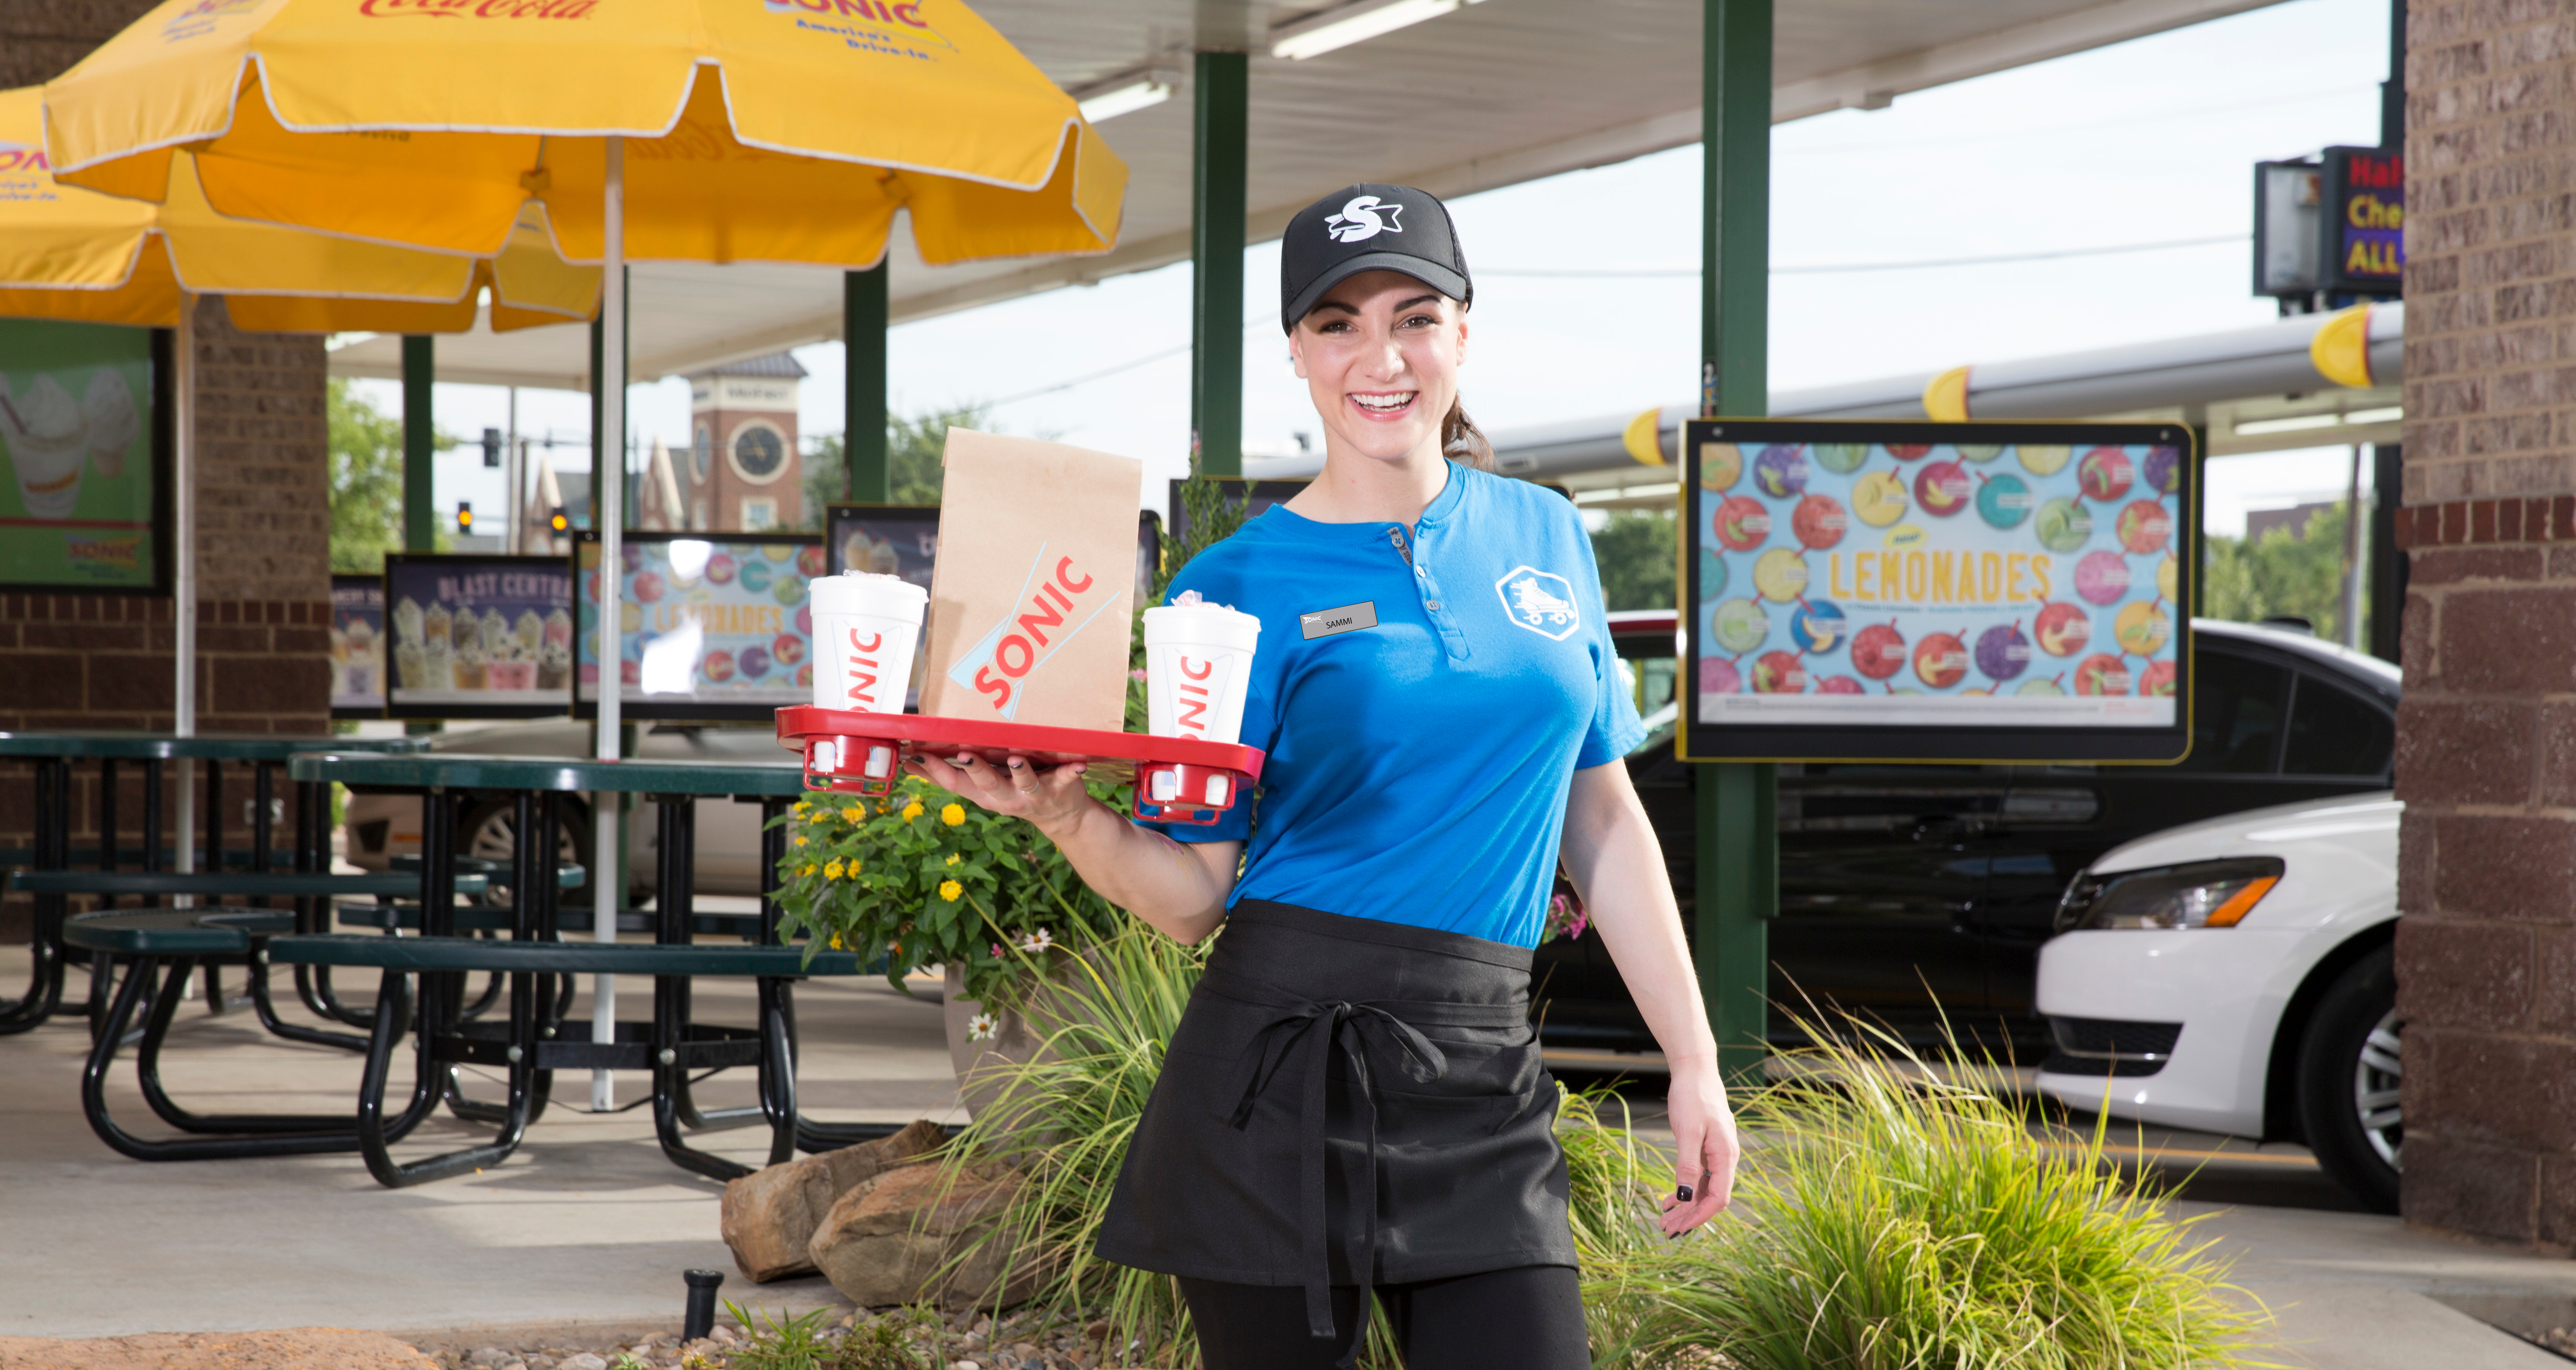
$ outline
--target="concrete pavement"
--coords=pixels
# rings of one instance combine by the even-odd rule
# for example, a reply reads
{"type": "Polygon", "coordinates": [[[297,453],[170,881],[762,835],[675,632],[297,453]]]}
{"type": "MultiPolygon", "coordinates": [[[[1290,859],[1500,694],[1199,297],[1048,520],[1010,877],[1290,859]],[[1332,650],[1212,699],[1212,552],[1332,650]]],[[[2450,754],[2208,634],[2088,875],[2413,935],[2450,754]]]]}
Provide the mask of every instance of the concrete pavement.
{"type": "MultiPolygon", "coordinates": [[[[0,1336],[84,1336],[326,1325],[420,1335],[474,1328],[556,1328],[609,1334],[676,1327],[687,1267],[732,1268],[718,1234],[718,1188],[662,1159],[643,1110],[604,1116],[551,1108],[510,1162],[493,1171],[395,1192],[376,1187],[354,1155],[147,1165],[113,1155],[86,1129],[76,1102],[87,1033],[77,1019],[0,1041],[0,1262],[0,1336]]],[[[2566,1362],[2487,1324],[2533,1333],[2576,1324],[2576,1263],[2461,1244],[2356,1211],[2297,1148],[2134,1129],[2118,1141],[2131,1160],[2183,1181],[2176,1214],[2197,1219],[2278,1325],[2257,1359],[2318,1370],[2545,1370],[2566,1362]]],[[[798,992],[807,1053],[799,1075],[809,1112],[833,1120],[953,1119],[956,1103],[937,1002],[900,997],[880,981],[812,982],[798,992]]],[[[262,1033],[246,1009],[213,1016],[188,1004],[164,1060],[164,1078],[183,1105],[204,1110],[335,1112],[347,1108],[360,1064],[352,1054],[284,1043],[262,1033]]],[[[776,1313],[834,1302],[819,1278],[753,1288],[733,1274],[723,1294],[776,1313]]],[[[697,990],[702,1021],[751,1022],[749,985],[709,981],[697,990]]],[[[399,1150],[415,1156],[460,1145],[476,1131],[441,1115],[399,1150]]],[[[766,1134],[752,1128],[708,1138],[709,1148],[757,1164],[766,1134]]],[[[111,1092],[120,1116],[157,1135],[127,1073],[111,1092]]],[[[701,1088],[709,1107],[751,1102],[749,1075],[701,1088]]],[[[24,950],[0,949],[0,987],[24,985],[24,950]]],[[[1638,1091],[1640,1123],[1659,1123],[1651,1090],[1638,1091]]],[[[641,1076],[621,1078],[622,1102],[642,1097],[641,1076]]],[[[558,1098],[586,1099],[586,1084],[572,1080],[558,1098]]]]}

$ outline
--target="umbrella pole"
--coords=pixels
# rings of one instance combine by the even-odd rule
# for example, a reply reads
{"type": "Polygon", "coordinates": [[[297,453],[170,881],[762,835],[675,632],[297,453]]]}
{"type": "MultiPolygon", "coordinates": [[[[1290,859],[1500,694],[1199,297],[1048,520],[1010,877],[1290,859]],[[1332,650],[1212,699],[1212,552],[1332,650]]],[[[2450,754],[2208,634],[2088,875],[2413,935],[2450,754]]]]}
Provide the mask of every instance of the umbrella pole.
{"type": "MultiPolygon", "coordinates": [[[[198,301],[196,294],[181,292],[173,358],[172,554],[173,558],[174,686],[174,733],[182,738],[195,735],[197,574],[194,518],[195,376],[194,323],[198,301]]],[[[193,762],[182,758],[176,765],[176,870],[183,873],[195,870],[194,830],[196,823],[193,762]]],[[[173,902],[182,907],[195,903],[191,896],[178,896],[173,902]]],[[[160,835],[154,832],[147,840],[157,845],[160,835]]]]}
{"type": "MultiPolygon", "coordinates": [[[[601,605],[598,628],[597,756],[604,761],[619,759],[622,704],[622,526],[624,458],[625,321],[625,273],[623,269],[623,138],[612,134],[604,140],[602,328],[608,343],[600,349],[599,383],[601,388],[599,488],[593,492],[593,522],[599,533],[601,605]]],[[[614,943],[625,878],[617,860],[623,816],[618,794],[594,794],[594,941],[614,943]]],[[[594,977],[593,1042],[604,1045],[616,1040],[616,977],[604,974],[594,977]]],[[[604,1112],[614,1108],[613,1075],[608,1069],[593,1071],[592,1108],[604,1112]]]]}

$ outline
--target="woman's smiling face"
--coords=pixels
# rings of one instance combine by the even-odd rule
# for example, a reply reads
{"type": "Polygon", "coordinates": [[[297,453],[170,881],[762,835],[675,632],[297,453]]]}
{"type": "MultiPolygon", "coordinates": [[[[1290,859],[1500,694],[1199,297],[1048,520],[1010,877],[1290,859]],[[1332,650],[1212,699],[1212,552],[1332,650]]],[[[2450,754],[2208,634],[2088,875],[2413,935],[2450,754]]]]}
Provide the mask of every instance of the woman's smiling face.
{"type": "Polygon", "coordinates": [[[1288,340],[1297,375],[1308,383],[1312,399],[1329,435],[1362,456],[1395,461],[1426,447],[1438,456],[1442,423],[1457,398],[1457,369],[1463,359],[1467,328],[1458,304],[1417,279],[1391,271],[1368,271],[1337,284],[1298,324],[1288,340]]]}

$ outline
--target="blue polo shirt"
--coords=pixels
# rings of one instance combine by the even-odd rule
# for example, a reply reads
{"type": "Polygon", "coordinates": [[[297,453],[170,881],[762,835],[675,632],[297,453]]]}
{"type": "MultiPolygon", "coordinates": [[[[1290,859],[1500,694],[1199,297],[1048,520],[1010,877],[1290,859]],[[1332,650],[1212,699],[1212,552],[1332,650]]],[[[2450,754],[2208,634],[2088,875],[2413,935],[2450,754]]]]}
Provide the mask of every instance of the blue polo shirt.
{"type": "Polygon", "coordinates": [[[1572,771],[1619,761],[1645,734],[1613,652],[1589,539],[1574,506],[1551,490],[1452,464],[1446,485],[1411,529],[1395,523],[1318,523],[1276,505],[1188,563],[1170,587],[1258,616],[1263,624],[1246,696],[1240,740],[1268,753],[1254,805],[1238,804],[1212,826],[1152,825],[1185,842],[1249,839],[1246,867],[1228,903],[1251,897],[1534,947],[1542,935],[1572,771]]]}

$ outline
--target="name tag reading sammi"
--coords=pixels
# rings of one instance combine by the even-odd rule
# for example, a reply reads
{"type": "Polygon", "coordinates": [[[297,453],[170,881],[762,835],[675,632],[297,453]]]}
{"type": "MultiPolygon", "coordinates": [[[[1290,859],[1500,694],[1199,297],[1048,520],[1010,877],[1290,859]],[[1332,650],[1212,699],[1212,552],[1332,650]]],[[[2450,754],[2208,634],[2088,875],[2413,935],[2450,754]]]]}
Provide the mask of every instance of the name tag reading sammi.
{"type": "Polygon", "coordinates": [[[1303,638],[1307,640],[1374,627],[1378,624],[1373,601],[1301,614],[1300,622],[1303,638]]]}

